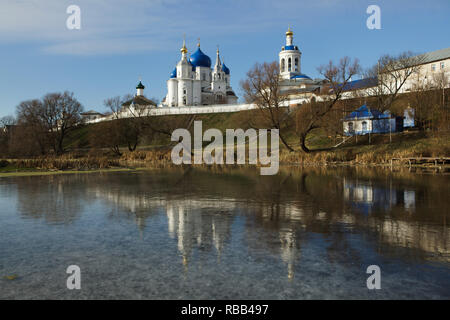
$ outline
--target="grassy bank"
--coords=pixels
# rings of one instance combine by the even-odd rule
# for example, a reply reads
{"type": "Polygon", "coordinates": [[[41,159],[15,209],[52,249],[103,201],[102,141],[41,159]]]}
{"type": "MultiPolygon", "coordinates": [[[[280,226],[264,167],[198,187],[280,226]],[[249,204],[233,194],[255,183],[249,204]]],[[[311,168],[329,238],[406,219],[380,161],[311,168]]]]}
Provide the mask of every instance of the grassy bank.
{"type": "MultiPolygon", "coordinates": [[[[389,142],[389,136],[373,136],[369,145],[367,137],[358,137],[358,141],[354,138],[337,148],[319,149],[309,153],[302,152],[297,145],[295,152],[290,152],[281,145],[280,152],[280,164],[290,166],[366,165],[389,166],[391,158],[424,157],[430,157],[449,156],[450,144],[448,137],[431,137],[418,133],[403,133],[392,136],[392,142],[389,142]]],[[[43,157],[32,159],[10,159],[0,161],[0,177],[8,176],[84,172],[96,172],[116,170],[134,170],[139,168],[154,169],[175,167],[171,160],[171,148],[147,148],[132,152],[124,151],[122,156],[114,156],[106,150],[97,150],[96,154],[83,152],[69,153],[59,157],[43,157]]],[[[430,165],[421,165],[425,168],[430,165]]],[[[450,168],[447,164],[444,168],[450,168]]]]}
{"type": "MultiPolygon", "coordinates": [[[[280,161],[282,165],[292,165],[319,166],[337,164],[354,165],[389,165],[391,158],[422,157],[450,157],[450,137],[449,133],[436,136],[430,133],[416,131],[392,134],[364,136],[354,137],[335,148],[333,146],[342,141],[342,137],[330,137],[320,130],[316,130],[308,137],[307,145],[313,151],[307,154],[301,150],[298,138],[293,130],[284,132],[289,143],[296,151],[290,152],[280,143],[280,161]]],[[[65,147],[70,151],[62,156],[54,156],[38,157],[31,159],[6,159],[0,162],[0,176],[51,173],[133,169],[138,168],[165,168],[174,166],[170,157],[171,148],[168,136],[162,139],[156,139],[150,144],[140,145],[136,151],[130,153],[124,145],[122,149],[122,156],[118,156],[106,149],[101,149],[89,144],[89,135],[91,130],[95,129],[95,125],[88,125],[79,128],[71,133],[65,147]]],[[[242,128],[242,118],[250,114],[238,113],[229,113],[225,114],[216,114],[198,115],[197,120],[202,120],[203,130],[210,128],[217,128],[223,132],[228,128],[242,128]]]]}
{"type": "Polygon", "coordinates": [[[392,158],[425,157],[450,157],[450,135],[445,135],[436,137],[419,132],[406,132],[393,134],[391,138],[387,135],[372,135],[369,143],[369,136],[354,137],[350,139],[345,143],[336,148],[323,145],[332,143],[322,138],[322,146],[312,146],[314,151],[310,153],[305,153],[298,151],[291,153],[282,150],[281,161],[284,163],[315,163],[326,164],[344,162],[350,164],[389,164],[392,158]]]}

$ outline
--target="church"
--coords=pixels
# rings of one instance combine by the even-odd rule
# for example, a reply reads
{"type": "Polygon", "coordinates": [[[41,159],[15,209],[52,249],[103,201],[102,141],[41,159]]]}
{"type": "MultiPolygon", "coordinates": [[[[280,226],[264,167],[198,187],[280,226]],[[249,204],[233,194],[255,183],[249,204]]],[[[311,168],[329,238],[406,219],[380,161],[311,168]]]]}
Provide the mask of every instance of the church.
{"type": "Polygon", "coordinates": [[[294,33],[289,27],[286,33],[286,41],[285,46],[282,46],[279,56],[280,76],[280,91],[283,93],[288,94],[291,99],[295,99],[297,97],[309,97],[320,90],[323,84],[321,79],[313,79],[301,72],[301,58],[302,54],[297,45],[294,45],[293,39],[294,33]]]}
{"type": "Polygon", "coordinates": [[[170,79],[167,82],[167,95],[163,100],[162,105],[166,107],[199,106],[226,104],[237,104],[238,99],[230,84],[230,69],[221,61],[219,49],[217,49],[215,66],[211,69],[211,61],[210,57],[203,53],[200,48],[200,42],[198,43],[196,51],[188,57],[188,51],[184,40],[181,50],[181,58],[176,67],[170,75],[170,79]]]}

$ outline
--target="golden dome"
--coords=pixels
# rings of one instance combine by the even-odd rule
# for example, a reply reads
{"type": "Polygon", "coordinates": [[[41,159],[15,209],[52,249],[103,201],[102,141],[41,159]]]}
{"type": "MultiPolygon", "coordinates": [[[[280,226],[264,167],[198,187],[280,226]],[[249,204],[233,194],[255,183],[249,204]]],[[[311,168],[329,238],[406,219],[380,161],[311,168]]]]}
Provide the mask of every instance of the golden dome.
{"type": "Polygon", "coordinates": [[[293,32],[291,30],[289,26],[287,33],[286,31],[286,36],[293,36],[293,32]]]}

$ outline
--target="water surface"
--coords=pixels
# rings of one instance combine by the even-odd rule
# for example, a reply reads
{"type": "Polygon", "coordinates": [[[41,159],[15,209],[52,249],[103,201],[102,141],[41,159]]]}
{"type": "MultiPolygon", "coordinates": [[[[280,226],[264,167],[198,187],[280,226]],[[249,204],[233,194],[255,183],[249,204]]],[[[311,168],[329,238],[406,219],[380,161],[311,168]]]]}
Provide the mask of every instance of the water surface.
{"type": "Polygon", "coordinates": [[[0,299],[135,299],[393,299],[450,299],[450,197],[448,176],[426,175],[357,168],[343,169],[284,169],[276,176],[260,176],[258,170],[239,169],[216,172],[205,170],[177,170],[138,172],[120,172],[5,178],[0,179],[0,299]],[[81,290],[67,290],[68,265],[77,265],[82,269],[81,290]],[[368,290],[366,268],[377,264],[381,270],[381,290],[368,290]],[[15,280],[5,279],[11,275],[17,275],[15,280]]]}

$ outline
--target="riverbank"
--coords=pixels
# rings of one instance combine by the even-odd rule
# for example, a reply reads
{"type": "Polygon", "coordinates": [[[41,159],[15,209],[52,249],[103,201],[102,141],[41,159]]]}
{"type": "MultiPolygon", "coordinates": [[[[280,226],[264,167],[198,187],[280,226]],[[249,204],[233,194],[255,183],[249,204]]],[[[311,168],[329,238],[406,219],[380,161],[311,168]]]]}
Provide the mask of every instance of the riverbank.
{"type": "MultiPolygon", "coordinates": [[[[121,165],[102,168],[67,168],[71,166],[64,165],[65,169],[55,168],[31,167],[31,165],[24,167],[17,167],[13,162],[9,165],[0,169],[0,178],[5,177],[36,176],[70,174],[97,173],[110,172],[131,172],[168,169],[178,167],[182,167],[163,161],[155,164],[144,159],[129,161],[120,161],[121,165]]],[[[440,164],[436,166],[431,163],[419,164],[410,164],[406,161],[397,161],[393,163],[360,163],[353,161],[327,161],[325,156],[317,156],[310,159],[301,158],[299,162],[287,161],[280,162],[280,170],[285,171],[294,171],[298,168],[314,167],[318,168],[355,167],[368,167],[395,170],[399,170],[408,169],[419,173],[450,174],[450,164],[440,164]],[[317,162],[313,158],[320,158],[317,162]]],[[[222,171],[226,168],[232,169],[250,167],[256,167],[253,165],[206,165],[192,165],[192,167],[210,169],[216,171],[222,171]]],[[[185,169],[191,165],[184,165],[185,169]]],[[[35,160],[26,160],[30,163],[35,160]]],[[[40,164],[46,161],[39,160],[40,164]]],[[[48,163],[54,163],[50,159],[48,163]]],[[[25,160],[18,160],[23,163],[25,160]]],[[[292,154],[288,157],[294,157],[292,154]]]]}
{"type": "MultiPolygon", "coordinates": [[[[407,132],[390,135],[372,135],[369,142],[369,136],[354,137],[335,148],[329,147],[330,141],[318,140],[310,141],[310,145],[315,145],[315,149],[309,153],[304,152],[294,144],[295,151],[290,152],[280,144],[280,166],[361,166],[410,167],[428,169],[436,169],[442,172],[450,172],[450,164],[448,160],[450,156],[450,135],[431,136],[420,132],[407,132]],[[429,161],[429,163],[414,163],[407,160],[412,157],[419,158],[447,158],[447,160],[429,161]]],[[[49,156],[26,159],[0,159],[0,177],[23,175],[33,175],[120,170],[151,169],[158,169],[176,167],[171,160],[171,147],[153,146],[145,146],[133,152],[122,150],[122,156],[113,155],[110,151],[101,149],[79,149],[60,156],[49,156]]]]}

